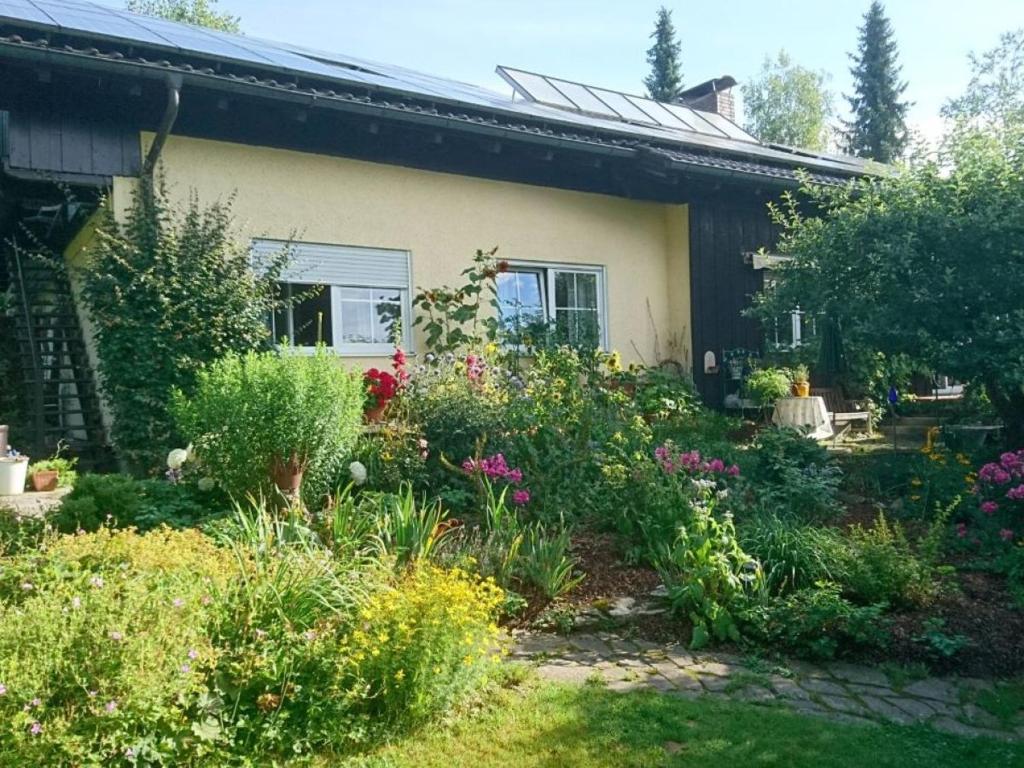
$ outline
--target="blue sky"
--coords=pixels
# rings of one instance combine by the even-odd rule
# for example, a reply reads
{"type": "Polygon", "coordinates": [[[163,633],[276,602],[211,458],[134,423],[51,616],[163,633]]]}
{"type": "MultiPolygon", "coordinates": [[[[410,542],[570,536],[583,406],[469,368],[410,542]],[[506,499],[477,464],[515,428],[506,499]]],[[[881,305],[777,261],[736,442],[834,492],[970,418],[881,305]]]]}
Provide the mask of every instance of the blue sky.
{"type": "MultiPolygon", "coordinates": [[[[241,16],[245,33],[401,65],[507,91],[493,71],[496,64],[504,64],[631,92],[642,92],[641,80],[646,73],[645,55],[659,0],[375,0],[371,2],[316,0],[288,3],[265,0],[220,0],[219,7],[241,16]]],[[[686,82],[691,85],[721,74],[731,74],[742,82],[758,71],[765,54],[785,48],[798,64],[832,73],[831,87],[839,94],[850,91],[848,52],[855,48],[857,28],[870,0],[729,0],[725,2],[666,0],[681,38],[686,82]]],[[[908,98],[915,102],[911,115],[913,124],[932,136],[939,130],[938,110],[946,99],[961,92],[968,79],[967,52],[992,48],[1001,32],[1024,26],[1024,0],[890,0],[885,4],[898,39],[908,98]]]]}

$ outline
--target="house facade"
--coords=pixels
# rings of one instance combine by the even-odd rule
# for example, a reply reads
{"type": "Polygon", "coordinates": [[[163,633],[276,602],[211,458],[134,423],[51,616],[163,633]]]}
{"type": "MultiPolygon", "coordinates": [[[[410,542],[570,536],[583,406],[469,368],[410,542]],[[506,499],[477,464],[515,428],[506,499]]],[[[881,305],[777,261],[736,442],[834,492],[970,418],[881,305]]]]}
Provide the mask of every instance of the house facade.
{"type": "MultiPolygon", "coordinates": [[[[418,288],[457,283],[476,250],[495,247],[512,268],[498,282],[503,311],[510,319],[551,320],[572,339],[587,334],[625,359],[652,365],[672,360],[691,372],[706,402],[721,406],[725,394],[720,363],[730,348],[759,349],[765,332],[741,313],[764,280],[748,254],[772,246],[776,236],[766,205],[806,176],[833,185],[866,172],[860,161],[761,144],[732,122],[731,77],[711,80],[683,93],[683,103],[671,104],[499,66],[509,92],[497,92],[396,67],[152,19],[84,2],[28,0],[0,7],[0,158],[0,233],[7,239],[4,279],[25,327],[14,324],[18,354],[32,373],[24,379],[39,403],[69,377],[79,398],[56,398],[58,412],[69,399],[85,412],[94,357],[87,323],[68,288],[69,338],[36,333],[38,307],[13,243],[27,227],[73,259],[88,247],[88,222],[102,193],[122,216],[141,177],[160,172],[174,198],[197,194],[204,203],[232,197],[241,235],[258,254],[290,241],[294,256],[283,291],[323,284],[324,291],[274,318],[274,332],[301,347],[322,338],[355,365],[374,366],[390,351],[391,323],[399,317],[412,353],[423,348],[412,329],[412,296],[418,288]]],[[[40,427],[54,431],[88,427],[67,415],[40,427]]]]}

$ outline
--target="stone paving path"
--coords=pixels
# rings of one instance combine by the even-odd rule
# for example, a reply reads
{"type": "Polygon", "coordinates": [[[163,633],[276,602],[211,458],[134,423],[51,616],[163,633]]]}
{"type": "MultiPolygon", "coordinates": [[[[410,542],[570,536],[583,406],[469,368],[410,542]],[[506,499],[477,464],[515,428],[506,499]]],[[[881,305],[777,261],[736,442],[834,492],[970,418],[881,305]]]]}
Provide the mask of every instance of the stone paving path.
{"type": "Polygon", "coordinates": [[[535,663],[542,678],[558,682],[581,683],[601,680],[610,690],[625,691],[648,688],[670,694],[693,697],[704,696],[786,707],[801,713],[865,725],[925,723],[941,731],[966,736],[983,736],[1004,739],[1024,739],[1024,712],[1011,724],[1002,721],[972,702],[979,692],[995,687],[992,682],[969,678],[930,678],[913,681],[900,688],[893,685],[884,673],[872,667],[835,662],[822,665],[793,661],[782,664],[745,664],[741,658],[719,653],[692,652],[680,645],[665,646],[606,633],[564,636],[529,634],[519,636],[511,657],[535,663]]]}

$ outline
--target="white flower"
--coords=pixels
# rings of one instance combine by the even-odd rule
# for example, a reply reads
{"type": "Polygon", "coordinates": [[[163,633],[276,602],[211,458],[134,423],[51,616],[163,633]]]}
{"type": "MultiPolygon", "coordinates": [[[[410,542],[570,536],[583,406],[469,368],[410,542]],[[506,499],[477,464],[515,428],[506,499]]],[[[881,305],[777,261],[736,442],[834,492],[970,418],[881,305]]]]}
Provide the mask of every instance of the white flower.
{"type": "Polygon", "coordinates": [[[198,480],[197,485],[198,489],[203,492],[208,492],[214,489],[216,483],[214,479],[209,477],[204,477],[198,480]]]}
{"type": "Polygon", "coordinates": [[[349,465],[350,474],[352,481],[357,485],[364,485],[367,479],[367,469],[360,461],[354,461],[349,465]]]}
{"type": "Polygon", "coordinates": [[[167,465],[170,470],[179,470],[189,457],[189,449],[172,449],[167,456],[167,465]]]}

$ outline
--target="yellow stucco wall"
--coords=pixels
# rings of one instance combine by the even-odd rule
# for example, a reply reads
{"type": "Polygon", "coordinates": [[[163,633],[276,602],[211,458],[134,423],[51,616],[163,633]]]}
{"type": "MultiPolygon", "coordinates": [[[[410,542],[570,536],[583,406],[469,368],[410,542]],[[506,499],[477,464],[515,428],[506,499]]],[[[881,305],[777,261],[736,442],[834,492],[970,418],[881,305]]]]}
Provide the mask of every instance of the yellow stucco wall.
{"type": "MultiPolygon", "coordinates": [[[[628,360],[688,359],[690,347],[689,258],[686,207],[631,201],[609,196],[509,183],[276,149],[171,136],[163,149],[162,166],[173,197],[183,199],[194,189],[202,201],[225,200],[234,193],[234,209],[242,237],[259,237],[408,250],[411,254],[413,287],[457,283],[476,249],[499,246],[499,256],[511,260],[601,265],[606,268],[610,346],[628,360]]],[[[115,179],[113,203],[117,212],[126,208],[134,180],[115,179]]],[[[379,360],[353,359],[357,364],[379,364],[379,360]]]]}

